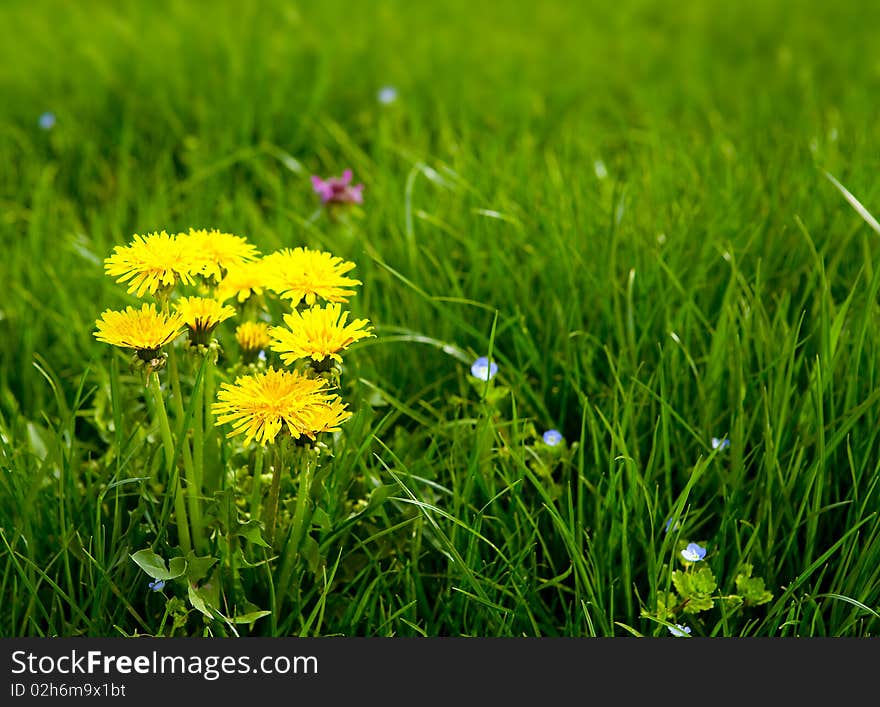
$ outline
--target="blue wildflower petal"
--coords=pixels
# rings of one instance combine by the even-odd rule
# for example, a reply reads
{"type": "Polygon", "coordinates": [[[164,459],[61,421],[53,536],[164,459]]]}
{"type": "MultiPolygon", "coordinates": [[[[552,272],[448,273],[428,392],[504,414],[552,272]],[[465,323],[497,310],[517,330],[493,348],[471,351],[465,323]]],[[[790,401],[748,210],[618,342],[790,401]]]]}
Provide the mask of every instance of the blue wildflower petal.
{"type": "Polygon", "coordinates": [[[394,102],[397,98],[397,90],[392,86],[384,86],[378,91],[377,96],[379,102],[386,105],[394,102]]]}
{"type": "Polygon", "coordinates": [[[542,436],[543,442],[549,446],[555,446],[561,442],[563,438],[560,432],[554,429],[551,429],[544,432],[542,436]]]}
{"type": "Polygon", "coordinates": [[[691,633],[691,628],[687,626],[680,624],[676,624],[675,627],[668,626],[667,628],[672,635],[678,637],[683,637],[691,633]]]}
{"type": "Polygon", "coordinates": [[[162,590],[166,583],[164,580],[155,580],[148,583],[148,587],[152,590],[157,592],[162,590]]]}
{"type": "Polygon", "coordinates": [[[56,118],[54,113],[50,112],[45,112],[39,116],[38,121],[39,127],[45,130],[49,130],[54,126],[56,122],[56,118]]]}
{"type": "MultiPolygon", "coordinates": [[[[670,527],[672,523],[673,519],[674,518],[669,518],[666,522],[664,528],[667,533],[670,531],[670,527]]],[[[671,530],[676,530],[680,527],[680,523],[676,523],[673,529],[671,530]]]]}
{"type": "Polygon", "coordinates": [[[498,371],[498,366],[494,361],[490,363],[487,357],[483,356],[476,359],[476,360],[471,367],[471,375],[480,380],[487,381],[496,375],[498,371]]]}
{"type": "Polygon", "coordinates": [[[699,544],[691,542],[687,546],[681,553],[682,557],[689,562],[697,562],[702,560],[706,554],[706,548],[701,547],[699,544]]]}
{"type": "Polygon", "coordinates": [[[727,449],[730,445],[730,440],[726,438],[720,439],[712,436],[711,441],[711,445],[713,449],[717,449],[722,450],[727,449]]]}

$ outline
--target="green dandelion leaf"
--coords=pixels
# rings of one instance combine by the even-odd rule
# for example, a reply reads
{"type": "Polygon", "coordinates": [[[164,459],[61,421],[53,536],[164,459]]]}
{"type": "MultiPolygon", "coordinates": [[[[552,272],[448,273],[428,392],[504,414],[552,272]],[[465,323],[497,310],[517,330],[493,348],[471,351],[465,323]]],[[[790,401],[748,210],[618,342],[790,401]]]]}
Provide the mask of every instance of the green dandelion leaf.
{"type": "Polygon", "coordinates": [[[766,589],[763,578],[757,577],[751,577],[752,567],[750,564],[745,564],[743,570],[735,577],[735,583],[737,590],[742,597],[746,605],[755,606],[767,603],[772,600],[772,593],[766,589]]]}

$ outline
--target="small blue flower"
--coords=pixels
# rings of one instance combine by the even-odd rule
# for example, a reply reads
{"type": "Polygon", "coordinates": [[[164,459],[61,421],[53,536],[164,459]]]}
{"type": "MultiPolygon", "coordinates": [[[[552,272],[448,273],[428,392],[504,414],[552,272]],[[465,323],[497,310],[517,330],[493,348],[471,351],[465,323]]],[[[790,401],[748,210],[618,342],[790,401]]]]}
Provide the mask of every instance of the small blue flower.
{"type": "Polygon", "coordinates": [[[471,366],[471,375],[480,380],[487,381],[496,375],[498,371],[498,366],[494,361],[490,363],[487,357],[483,356],[478,358],[471,366]]]}
{"type": "Polygon", "coordinates": [[[397,90],[392,86],[384,86],[377,92],[377,98],[379,102],[386,105],[395,102],[398,96],[397,90]]]}
{"type": "Polygon", "coordinates": [[[258,354],[258,357],[260,361],[265,361],[267,360],[267,356],[264,350],[260,350],[258,354]]]}
{"type": "MultiPolygon", "coordinates": [[[[666,521],[665,526],[665,532],[669,532],[673,520],[674,519],[670,518],[666,521]]],[[[680,528],[680,523],[677,522],[673,528],[671,529],[674,531],[680,528]]]]}
{"type": "Polygon", "coordinates": [[[155,580],[148,583],[148,587],[152,590],[156,592],[161,591],[164,587],[166,583],[164,580],[155,580]]]}
{"type": "Polygon", "coordinates": [[[711,445],[713,449],[724,450],[730,446],[730,440],[726,438],[720,439],[712,436],[711,441],[711,445]]]}
{"type": "Polygon", "coordinates": [[[706,548],[701,547],[699,544],[691,542],[687,546],[681,553],[684,559],[690,562],[697,562],[703,560],[706,554],[706,548]]]}
{"type": "Polygon", "coordinates": [[[39,117],[38,121],[39,127],[45,130],[49,130],[55,125],[56,121],[56,117],[54,113],[50,112],[43,112],[39,117]]]}
{"type": "Polygon", "coordinates": [[[544,432],[542,436],[544,443],[550,446],[555,446],[563,441],[563,437],[560,432],[554,429],[551,429],[544,432]]]}
{"type": "Polygon", "coordinates": [[[690,634],[692,629],[690,627],[680,624],[676,624],[675,627],[668,626],[667,628],[672,635],[676,637],[684,637],[690,634]]]}

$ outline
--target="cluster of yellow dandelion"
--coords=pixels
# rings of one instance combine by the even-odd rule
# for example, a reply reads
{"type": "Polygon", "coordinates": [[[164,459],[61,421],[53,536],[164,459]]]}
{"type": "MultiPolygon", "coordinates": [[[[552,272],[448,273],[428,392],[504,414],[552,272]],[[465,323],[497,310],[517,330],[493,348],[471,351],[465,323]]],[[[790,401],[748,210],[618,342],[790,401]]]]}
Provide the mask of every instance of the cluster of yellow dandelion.
{"type": "Polygon", "coordinates": [[[158,311],[155,304],[144,304],[140,310],[130,307],[120,311],[107,310],[97,322],[96,338],[104,342],[133,350],[145,361],[155,359],[162,347],[170,343],[187,326],[192,344],[207,344],[209,335],[219,323],[235,315],[235,310],[214,297],[182,297],[174,303],[175,315],[169,312],[170,298],[176,287],[204,285],[221,280],[229,269],[252,262],[259,257],[258,250],[243,237],[214,230],[191,230],[187,233],[170,234],[165,231],[151,233],[145,236],[136,234],[128,245],[115,247],[113,253],[104,262],[105,272],[119,282],[127,285],[127,292],[138,297],[155,296],[163,310],[158,311]]]}
{"type": "Polygon", "coordinates": [[[183,324],[180,316],[159,312],[154,304],[144,304],[138,310],[130,306],[123,311],[106,310],[97,321],[95,336],[99,341],[135,350],[142,360],[148,361],[158,355],[161,347],[169,343],[181,333],[183,324]]]}
{"type": "Polygon", "coordinates": [[[265,266],[263,260],[232,265],[227,269],[225,277],[221,280],[216,289],[216,295],[222,302],[233,298],[239,303],[244,303],[253,295],[259,296],[263,294],[265,278],[264,274],[265,266]]]}
{"type": "Polygon", "coordinates": [[[245,239],[239,236],[214,230],[201,230],[190,229],[187,235],[178,234],[178,237],[186,243],[189,250],[193,252],[197,267],[200,273],[216,282],[221,281],[228,268],[239,266],[256,260],[260,255],[257,249],[245,239]]]}
{"type": "Polygon", "coordinates": [[[331,303],[325,307],[315,306],[301,312],[295,310],[282,318],[288,329],[276,326],[270,328],[269,333],[272,338],[271,349],[279,353],[286,364],[292,364],[297,360],[307,358],[317,362],[322,362],[329,358],[341,363],[340,352],[356,341],[371,336],[367,319],[358,319],[346,324],[349,312],[342,312],[340,303],[331,303]]]}
{"type": "Polygon", "coordinates": [[[175,304],[175,308],[190,331],[190,342],[196,345],[207,345],[210,334],[219,323],[236,315],[235,309],[229,305],[225,305],[215,298],[195,297],[181,297],[175,304]]]}
{"type": "Polygon", "coordinates": [[[237,377],[234,383],[223,383],[213,407],[218,424],[232,423],[230,437],[244,432],[246,445],[255,439],[262,444],[273,441],[283,428],[295,438],[306,437],[313,440],[318,433],[336,431],[339,424],[352,415],[332,389],[326,373],[334,362],[341,363],[340,353],[357,341],[373,335],[367,319],[350,320],[342,305],[361,282],[346,275],[355,265],[331,254],[303,247],[285,248],[265,256],[241,236],[215,230],[191,229],[185,233],[170,234],[165,231],[135,236],[129,245],[117,246],[105,262],[105,271],[137,297],[152,296],[158,301],[137,309],[130,307],[122,311],[106,310],[97,322],[96,339],[135,351],[143,361],[157,361],[160,351],[187,328],[191,345],[206,348],[217,325],[247,311],[256,316],[267,293],[273,294],[293,310],[282,316],[286,327],[272,326],[263,321],[242,321],[234,331],[244,365],[253,363],[259,353],[271,347],[286,365],[295,367],[300,360],[311,364],[289,372],[271,367],[237,377]]]}
{"type": "Polygon", "coordinates": [[[105,260],[105,272],[121,283],[128,283],[128,293],[141,297],[145,294],[156,295],[162,288],[169,290],[179,283],[193,285],[193,276],[201,275],[219,282],[228,268],[256,260],[259,254],[256,248],[242,237],[222,232],[190,229],[188,233],[169,234],[165,231],[145,235],[135,235],[132,243],[126,246],[117,246],[112,255],[105,260]]]}
{"type": "Polygon", "coordinates": [[[127,291],[141,297],[148,293],[153,295],[161,288],[172,288],[179,282],[192,284],[191,272],[195,269],[195,253],[185,247],[185,241],[178,236],[163,231],[145,236],[135,235],[132,243],[127,246],[117,246],[111,256],[105,260],[105,270],[108,275],[115,277],[117,282],[128,283],[127,291]]]}
{"type": "Polygon", "coordinates": [[[318,433],[338,431],[338,425],[351,416],[338,396],[329,393],[325,379],[308,377],[296,371],[291,372],[269,368],[266,372],[238,377],[234,385],[223,384],[218,395],[219,401],[212,406],[218,424],[232,423],[233,429],[228,436],[245,433],[245,446],[254,438],[263,445],[274,440],[284,426],[294,438],[307,437],[314,440],[318,433]]]}
{"type": "Polygon", "coordinates": [[[308,306],[313,305],[319,297],[329,302],[346,302],[348,297],[354,295],[355,291],[348,289],[362,282],[344,276],[346,272],[354,268],[354,263],[345,262],[339,257],[335,257],[328,253],[299,247],[292,249],[284,249],[268,256],[264,260],[265,273],[267,286],[296,305],[303,299],[308,306]]]}
{"type": "Polygon", "coordinates": [[[241,348],[243,353],[256,355],[259,351],[263,350],[270,344],[269,329],[269,325],[264,322],[252,322],[248,321],[241,324],[236,328],[235,335],[237,342],[241,348]]]}
{"type": "Polygon", "coordinates": [[[349,314],[341,309],[341,303],[355,292],[349,288],[362,283],[344,275],[355,266],[328,253],[301,248],[284,249],[229,273],[220,286],[225,295],[245,300],[264,286],[290,302],[294,309],[282,317],[287,328],[253,323],[242,324],[236,331],[236,337],[246,355],[267,346],[279,354],[283,363],[292,367],[304,360],[312,363],[301,372],[270,369],[265,372],[241,376],[232,384],[222,384],[218,402],[212,407],[219,423],[233,422],[231,436],[245,432],[245,445],[254,438],[261,443],[272,442],[284,426],[295,439],[305,436],[313,441],[319,432],[331,432],[352,415],[337,395],[331,394],[327,378],[320,376],[332,362],[341,362],[340,352],[356,341],[373,335],[366,319],[358,319],[347,324],[349,314]],[[319,297],[329,303],[323,307],[315,304],[319,297]]]}

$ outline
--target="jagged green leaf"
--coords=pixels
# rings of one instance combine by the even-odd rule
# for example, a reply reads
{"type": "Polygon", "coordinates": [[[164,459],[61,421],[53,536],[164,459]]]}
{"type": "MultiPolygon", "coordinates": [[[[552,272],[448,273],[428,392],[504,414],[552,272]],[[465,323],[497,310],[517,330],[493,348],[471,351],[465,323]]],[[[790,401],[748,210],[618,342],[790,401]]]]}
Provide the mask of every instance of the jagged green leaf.
{"type": "Polygon", "coordinates": [[[664,620],[668,620],[675,617],[676,611],[675,611],[680,601],[674,592],[659,592],[657,598],[656,613],[656,617],[664,620]]]}
{"type": "Polygon", "coordinates": [[[251,520],[244,523],[240,523],[236,534],[241,537],[245,538],[249,542],[262,547],[270,547],[269,543],[264,540],[262,536],[263,523],[256,520],[251,520]]]}
{"type": "Polygon", "coordinates": [[[133,553],[131,557],[139,567],[154,579],[167,581],[178,577],[184,574],[187,569],[187,561],[182,557],[177,557],[173,558],[167,567],[164,559],[153,551],[148,549],[144,549],[133,553]]]}
{"type": "Polygon", "coordinates": [[[208,581],[199,586],[191,582],[188,583],[188,597],[193,606],[207,617],[213,619],[222,614],[218,611],[220,592],[220,588],[218,578],[215,573],[208,581]]]}
{"type": "Polygon", "coordinates": [[[772,600],[772,593],[766,589],[763,578],[757,577],[750,577],[751,567],[748,565],[748,573],[744,572],[737,575],[735,579],[735,583],[738,592],[742,595],[744,602],[748,605],[755,606],[767,603],[772,600]]]}
{"type": "Polygon", "coordinates": [[[210,568],[219,560],[211,556],[197,556],[191,549],[186,556],[186,564],[187,562],[186,574],[187,580],[191,583],[196,584],[206,577],[210,568]]]}
{"type": "Polygon", "coordinates": [[[672,571],[672,582],[681,598],[683,605],[682,610],[687,613],[695,613],[713,608],[714,602],[712,595],[718,584],[709,566],[704,566],[699,569],[690,571],[672,571]]]}

